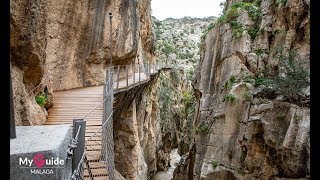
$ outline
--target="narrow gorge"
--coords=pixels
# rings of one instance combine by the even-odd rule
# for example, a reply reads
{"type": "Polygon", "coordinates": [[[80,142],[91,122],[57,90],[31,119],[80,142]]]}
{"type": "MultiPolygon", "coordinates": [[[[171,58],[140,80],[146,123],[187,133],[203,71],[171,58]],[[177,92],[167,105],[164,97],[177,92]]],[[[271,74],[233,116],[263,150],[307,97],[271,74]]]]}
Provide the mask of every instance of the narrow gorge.
{"type": "MultiPolygon", "coordinates": [[[[310,179],[310,19],[310,0],[228,0],[220,5],[224,12],[218,17],[211,16],[204,18],[188,17],[159,20],[152,15],[151,0],[42,0],[36,1],[10,0],[10,55],[13,90],[14,112],[16,126],[42,126],[46,123],[53,107],[58,104],[54,101],[54,94],[66,90],[103,85],[112,59],[112,66],[118,67],[114,74],[119,79],[134,76],[138,70],[126,68],[137,66],[146,68],[150,64],[160,64],[166,66],[150,76],[149,80],[114,94],[113,113],[114,168],[118,174],[118,179],[152,180],[200,180],[266,179],[277,180],[310,179]]],[[[73,118],[78,118],[88,112],[81,114],[72,114],[73,118]]]]}

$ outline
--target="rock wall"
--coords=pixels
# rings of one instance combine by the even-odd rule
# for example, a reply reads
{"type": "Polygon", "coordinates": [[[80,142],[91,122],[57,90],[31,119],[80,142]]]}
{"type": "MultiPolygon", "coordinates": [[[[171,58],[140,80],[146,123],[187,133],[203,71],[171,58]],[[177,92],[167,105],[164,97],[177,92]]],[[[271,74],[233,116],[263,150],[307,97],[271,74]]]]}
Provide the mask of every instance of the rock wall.
{"type": "Polygon", "coordinates": [[[119,93],[115,95],[114,114],[115,162],[117,170],[125,177],[132,179],[146,179],[158,171],[166,171],[170,163],[170,153],[173,148],[179,147],[181,152],[188,150],[189,142],[189,138],[184,130],[187,128],[184,111],[184,104],[180,94],[187,90],[187,82],[185,78],[183,69],[177,71],[175,75],[172,69],[163,69],[157,74],[152,76],[151,81],[131,89],[128,91],[119,93]],[[180,79],[173,78],[177,77],[180,79]]]}
{"type": "Polygon", "coordinates": [[[115,165],[117,170],[125,177],[132,179],[146,179],[151,174],[157,170],[157,156],[156,152],[161,140],[161,136],[159,120],[159,111],[157,93],[157,81],[158,75],[154,75],[150,81],[142,85],[136,87],[128,91],[119,93],[115,95],[114,114],[114,130],[115,152],[115,165]]]}
{"type": "Polygon", "coordinates": [[[113,12],[112,31],[112,53],[113,65],[124,65],[132,63],[145,63],[154,61],[154,41],[151,27],[150,4],[150,0],[96,0],[92,1],[84,0],[77,1],[63,0],[52,0],[30,1],[22,0],[24,1],[10,1],[10,40],[13,81],[15,113],[16,121],[16,125],[31,125],[42,124],[46,119],[46,110],[54,104],[51,96],[53,91],[56,91],[80,87],[99,85],[104,81],[106,67],[109,66],[110,60],[110,27],[109,12],[113,12]],[[38,106],[34,98],[39,92],[44,92],[48,97],[48,101],[44,107],[38,106]]]}
{"type": "Polygon", "coordinates": [[[309,129],[310,125],[309,94],[308,78],[298,81],[292,84],[308,83],[307,85],[292,87],[285,91],[277,87],[285,87],[280,83],[289,83],[288,80],[297,80],[296,73],[303,67],[309,70],[310,36],[309,30],[310,8],[309,1],[299,0],[276,1],[272,0],[252,1],[228,1],[224,13],[224,17],[220,17],[214,27],[208,32],[203,45],[200,61],[198,65],[193,83],[197,100],[196,112],[194,126],[196,132],[194,149],[190,149],[189,155],[182,159],[175,172],[176,179],[217,179],[309,179],[310,171],[310,144],[309,129]],[[293,64],[284,64],[291,58],[294,65],[301,62],[302,67],[289,69],[293,64]],[[285,94],[294,91],[296,96],[285,94]],[[193,175],[184,176],[193,170],[193,175]],[[295,52],[296,56],[290,56],[290,52],[295,52]],[[280,79],[286,81],[276,81],[280,79]],[[195,153],[195,158],[191,155],[195,153]],[[295,92],[298,88],[299,92],[295,92]]]}

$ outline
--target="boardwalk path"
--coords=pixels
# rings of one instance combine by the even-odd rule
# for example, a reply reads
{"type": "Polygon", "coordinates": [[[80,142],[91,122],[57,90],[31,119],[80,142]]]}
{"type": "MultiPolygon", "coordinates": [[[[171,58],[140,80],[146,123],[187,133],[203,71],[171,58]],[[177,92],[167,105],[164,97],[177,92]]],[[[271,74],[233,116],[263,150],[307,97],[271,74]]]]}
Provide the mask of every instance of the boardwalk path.
{"type": "MultiPolygon", "coordinates": [[[[81,118],[88,113],[100,103],[103,99],[103,86],[96,86],[94,87],[86,87],[54,92],[53,97],[54,106],[49,109],[48,115],[48,119],[43,125],[69,124],[72,126],[73,120],[77,118],[81,118]]],[[[98,161],[101,153],[101,131],[96,136],[89,140],[87,146],[86,144],[86,149],[88,153],[88,160],[90,163],[91,170],[94,176],[94,179],[108,179],[107,176],[106,165],[102,162],[98,161]]],[[[100,106],[85,118],[86,122],[86,140],[94,134],[100,128],[102,124],[103,108],[103,103],[100,106]]],[[[133,81],[133,76],[128,77],[128,87],[127,84],[127,79],[120,79],[118,87],[117,89],[117,81],[114,82],[114,93],[125,91],[140,84],[147,82],[150,78],[144,73],[140,73],[140,83],[139,80],[139,73],[135,73],[135,81],[133,81]]],[[[89,174],[85,169],[85,177],[89,174]]],[[[151,74],[154,74],[158,71],[151,71],[151,74]]]]}

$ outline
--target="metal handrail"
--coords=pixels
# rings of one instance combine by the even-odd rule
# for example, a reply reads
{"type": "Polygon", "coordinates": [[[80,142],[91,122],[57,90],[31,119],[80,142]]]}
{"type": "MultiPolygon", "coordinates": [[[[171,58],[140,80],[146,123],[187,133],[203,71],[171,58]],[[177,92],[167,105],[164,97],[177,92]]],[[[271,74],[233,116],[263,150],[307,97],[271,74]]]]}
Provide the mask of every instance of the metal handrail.
{"type": "MultiPolygon", "coordinates": [[[[84,119],[94,111],[101,105],[105,102],[107,98],[106,98],[103,100],[92,109],[92,110],[82,117],[82,119],[84,119]]],[[[128,80],[129,78],[128,73],[126,73],[126,87],[123,88],[127,88],[130,87],[131,85],[129,86],[128,80]]],[[[113,66],[108,68],[112,69],[110,68],[114,69],[116,67],[122,67],[120,66],[128,67],[128,65],[117,65],[119,66],[113,66]]],[[[119,73],[118,71],[117,80],[117,86],[116,90],[120,89],[119,88],[118,86],[119,82],[118,84],[120,78],[119,77],[119,73]]],[[[141,82],[140,79],[140,72],[139,75],[139,81],[134,83],[134,84],[132,85],[137,84],[141,82]]],[[[150,73],[148,75],[149,77],[152,73],[151,72],[151,68],[147,68],[150,73]]],[[[106,84],[110,82],[111,81],[110,77],[112,76],[109,76],[109,78],[107,82],[106,83],[106,84]]],[[[156,72],[156,70],[154,70],[153,73],[157,73],[156,72]]],[[[146,64],[146,66],[151,66],[148,64],[146,64]]],[[[138,69],[140,69],[140,66],[138,66],[138,69]]],[[[129,70],[125,71],[128,72],[128,71],[129,70]]],[[[134,71],[133,73],[135,73],[134,71]]]]}
{"type": "MultiPolygon", "coordinates": [[[[96,137],[99,132],[102,132],[103,128],[107,127],[112,128],[106,131],[106,133],[111,135],[112,142],[105,142],[108,148],[113,145],[112,126],[112,122],[110,121],[114,112],[112,109],[109,116],[101,126],[88,138],[84,142],[85,148],[80,160],[73,172],[71,179],[76,179],[82,176],[84,171],[84,167],[83,163],[86,163],[90,177],[93,178],[90,169],[90,167],[86,158],[88,151],[86,148],[87,143],[94,137],[96,137]],[[107,123],[111,123],[111,124],[107,126],[107,123]]],[[[160,69],[158,64],[151,65],[148,64],[144,66],[138,66],[139,79],[138,83],[133,80],[133,85],[138,84],[145,81],[150,79],[151,75],[156,74],[164,66],[160,65],[160,69]],[[144,73],[147,75],[147,79],[140,80],[140,72],[141,68],[144,68],[143,75],[144,73]]],[[[109,98],[113,97],[109,95],[113,92],[113,78],[112,80],[113,75],[111,74],[108,79],[104,86],[108,86],[106,90],[104,90],[104,99],[85,115],[81,118],[84,119],[94,111],[109,98]]],[[[108,154],[102,153],[98,161],[103,161],[108,160],[104,163],[108,163],[108,171],[112,171],[114,164],[112,164],[114,160],[112,148],[105,152],[108,154]]],[[[135,73],[136,71],[135,66],[130,65],[125,65],[126,69],[126,84],[125,88],[130,87],[128,82],[129,76],[129,67],[132,71],[134,73],[133,78],[135,78],[135,73]]],[[[117,81],[117,86],[116,90],[119,90],[119,70],[121,66],[112,66],[108,68],[108,73],[112,73],[113,68],[118,68],[117,81]]],[[[81,126],[80,125],[78,131],[74,139],[77,140],[80,130],[81,126]]],[[[114,175],[109,174],[111,178],[114,175]]],[[[100,140],[103,141],[103,139],[100,140]]]]}

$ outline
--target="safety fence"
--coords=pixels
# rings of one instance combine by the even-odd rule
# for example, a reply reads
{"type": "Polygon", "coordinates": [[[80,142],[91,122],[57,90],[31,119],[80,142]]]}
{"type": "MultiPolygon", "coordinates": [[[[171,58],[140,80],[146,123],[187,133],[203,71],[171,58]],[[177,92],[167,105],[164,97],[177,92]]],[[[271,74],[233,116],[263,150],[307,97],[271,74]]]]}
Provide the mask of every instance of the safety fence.
{"type": "Polygon", "coordinates": [[[103,87],[103,100],[87,114],[79,119],[75,119],[73,125],[73,137],[69,146],[68,157],[72,159],[72,174],[71,179],[93,179],[96,177],[113,180],[117,178],[115,176],[114,153],[113,126],[113,102],[114,94],[125,91],[140,84],[144,83],[150,80],[151,75],[158,73],[158,71],[164,68],[170,68],[162,64],[146,64],[142,65],[136,64],[130,64],[128,65],[120,65],[107,68],[106,73],[106,80],[103,87]],[[85,136],[86,123],[85,118],[103,104],[103,110],[102,125],[90,136],[85,136]]]}

